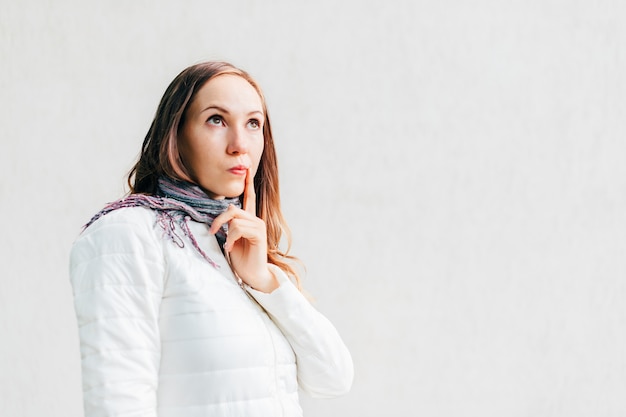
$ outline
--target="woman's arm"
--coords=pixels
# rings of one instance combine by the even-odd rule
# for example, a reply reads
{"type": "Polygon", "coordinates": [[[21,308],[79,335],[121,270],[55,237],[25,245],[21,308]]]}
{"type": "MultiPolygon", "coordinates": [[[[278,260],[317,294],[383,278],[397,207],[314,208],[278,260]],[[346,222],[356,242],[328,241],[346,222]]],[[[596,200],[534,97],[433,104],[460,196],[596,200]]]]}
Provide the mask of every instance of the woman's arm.
{"type": "Polygon", "coordinates": [[[77,240],[72,249],[70,261],[70,273],[80,338],[85,417],[106,416],[156,416],[156,395],[160,354],[160,341],[158,325],[158,314],[163,287],[164,265],[161,247],[152,228],[154,221],[150,212],[144,209],[121,209],[102,218],[88,228],[77,240]]]}
{"type": "Polygon", "coordinates": [[[256,198],[252,172],[248,169],[245,182],[243,209],[231,207],[214,219],[210,231],[215,234],[222,225],[228,223],[228,236],[223,250],[230,255],[232,270],[246,283],[248,291],[265,309],[290,343],[296,355],[299,385],[304,390],[316,397],[332,397],[346,393],[351,387],[353,376],[353,364],[350,354],[332,324],[310,304],[279,267],[267,263],[267,242],[265,222],[256,216],[256,198]]]}
{"type": "Polygon", "coordinates": [[[353,362],[349,352],[333,325],[320,313],[315,309],[289,279],[284,272],[274,265],[270,265],[271,270],[278,280],[280,287],[269,294],[247,287],[251,295],[261,304],[281,330],[291,345],[296,355],[299,386],[314,397],[333,397],[347,393],[351,388],[353,377],[353,362]]]}

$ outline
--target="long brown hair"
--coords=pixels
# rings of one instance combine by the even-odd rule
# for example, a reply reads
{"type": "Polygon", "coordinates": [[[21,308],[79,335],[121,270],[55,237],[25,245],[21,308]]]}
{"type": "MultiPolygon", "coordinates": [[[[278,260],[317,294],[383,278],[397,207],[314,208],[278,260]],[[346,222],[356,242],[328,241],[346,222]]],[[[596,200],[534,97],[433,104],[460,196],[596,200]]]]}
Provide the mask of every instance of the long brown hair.
{"type": "Polygon", "coordinates": [[[258,217],[265,221],[267,229],[268,261],[282,269],[300,285],[298,274],[289,261],[297,260],[288,254],[291,244],[291,234],[281,211],[277,161],[269,117],[264,96],[256,81],[246,72],[226,62],[204,62],[185,69],[173,80],[164,93],[143,143],[139,160],[128,174],[128,183],[131,193],[156,194],[159,176],[167,176],[173,179],[193,182],[179,155],[178,148],[178,134],[188,108],[193,101],[198,91],[211,79],[217,76],[227,74],[240,76],[253,86],[261,98],[265,119],[263,125],[264,148],[254,180],[255,190],[257,195],[256,208],[258,217]],[[283,251],[279,247],[283,232],[286,238],[287,248],[283,251]]]}

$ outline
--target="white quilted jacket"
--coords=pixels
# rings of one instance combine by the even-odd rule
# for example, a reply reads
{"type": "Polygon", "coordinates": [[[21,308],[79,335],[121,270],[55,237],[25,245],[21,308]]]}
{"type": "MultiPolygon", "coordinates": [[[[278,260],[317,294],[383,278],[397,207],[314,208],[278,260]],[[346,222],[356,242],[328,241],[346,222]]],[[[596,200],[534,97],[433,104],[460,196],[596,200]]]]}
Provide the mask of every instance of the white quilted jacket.
{"type": "Polygon", "coordinates": [[[70,271],[80,335],[85,417],[113,416],[134,417],[302,416],[298,398],[298,387],[314,396],[327,397],[343,394],[351,388],[353,367],[350,355],[331,323],[312,307],[281,270],[274,268],[281,286],[269,295],[239,286],[217,244],[205,225],[190,221],[190,228],[200,247],[221,266],[219,271],[202,258],[179,230],[185,244],[181,248],[164,235],[153,211],[145,208],[124,208],[105,215],[89,227],[75,242],[71,254],[70,271]]]}

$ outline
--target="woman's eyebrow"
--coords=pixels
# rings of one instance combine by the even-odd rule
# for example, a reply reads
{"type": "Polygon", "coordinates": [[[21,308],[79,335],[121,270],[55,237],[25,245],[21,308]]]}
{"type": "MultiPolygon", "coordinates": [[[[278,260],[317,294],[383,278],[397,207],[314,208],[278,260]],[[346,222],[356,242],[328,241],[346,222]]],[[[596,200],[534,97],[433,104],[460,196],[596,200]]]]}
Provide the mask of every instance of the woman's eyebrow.
{"type": "Polygon", "coordinates": [[[210,105],[201,111],[200,113],[203,113],[209,110],[214,109],[222,112],[227,114],[231,113],[228,110],[222,107],[215,105],[210,105]]]}
{"type": "MultiPolygon", "coordinates": [[[[226,114],[230,114],[230,112],[225,108],[218,105],[210,105],[201,111],[200,113],[203,113],[209,110],[217,110],[221,112],[226,114]]],[[[263,115],[264,113],[260,110],[253,110],[247,113],[248,116],[254,114],[259,113],[257,114],[263,115]]]]}

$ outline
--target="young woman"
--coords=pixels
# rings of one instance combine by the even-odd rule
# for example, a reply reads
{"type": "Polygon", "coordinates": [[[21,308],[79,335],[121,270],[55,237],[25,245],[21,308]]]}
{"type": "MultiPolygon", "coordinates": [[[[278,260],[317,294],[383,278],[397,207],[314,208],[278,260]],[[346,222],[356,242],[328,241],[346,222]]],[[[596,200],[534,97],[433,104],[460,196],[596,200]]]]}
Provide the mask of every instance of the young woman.
{"type": "Polygon", "coordinates": [[[280,211],[276,157],[266,104],[260,88],[247,73],[225,62],[208,62],[186,68],[167,88],[142,146],[140,157],[129,176],[130,195],[106,207],[89,222],[73,246],[70,268],[81,346],[85,417],[104,416],[214,417],[219,416],[302,416],[297,388],[319,397],[332,397],[349,391],[354,371],[350,355],[331,323],[311,306],[298,289],[298,278],[290,263],[291,258],[279,248],[282,232],[288,230],[280,211]]]}

